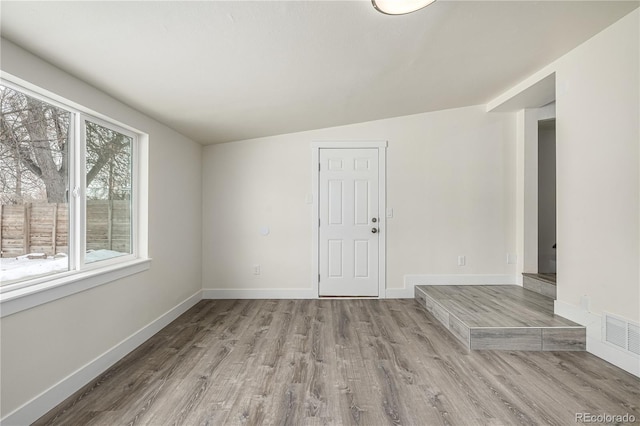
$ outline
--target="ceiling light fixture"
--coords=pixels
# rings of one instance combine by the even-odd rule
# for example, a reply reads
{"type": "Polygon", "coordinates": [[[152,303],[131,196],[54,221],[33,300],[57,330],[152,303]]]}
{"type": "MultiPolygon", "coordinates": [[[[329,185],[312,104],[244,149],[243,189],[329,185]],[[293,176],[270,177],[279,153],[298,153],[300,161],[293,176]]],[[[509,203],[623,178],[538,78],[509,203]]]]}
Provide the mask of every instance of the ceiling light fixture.
{"type": "Polygon", "coordinates": [[[372,0],[373,7],[381,13],[392,15],[398,15],[410,13],[416,11],[429,5],[436,0],[372,0]]]}

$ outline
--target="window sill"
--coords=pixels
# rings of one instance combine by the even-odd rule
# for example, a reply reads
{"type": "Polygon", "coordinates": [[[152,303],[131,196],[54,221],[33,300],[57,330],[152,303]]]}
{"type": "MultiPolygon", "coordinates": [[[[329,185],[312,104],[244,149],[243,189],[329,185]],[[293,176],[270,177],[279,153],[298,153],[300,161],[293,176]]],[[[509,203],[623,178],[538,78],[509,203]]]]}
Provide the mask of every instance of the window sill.
{"type": "Polygon", "coordinates": [[[24,310],[87,290],[128,276],[142,272],[150,268],[151,259],[147,258],[129,261],[101,268],[80,272],[67,276],[50,280],[45,282],[7,292],[0,294],[0,318],[11,315],[24,310]]]}

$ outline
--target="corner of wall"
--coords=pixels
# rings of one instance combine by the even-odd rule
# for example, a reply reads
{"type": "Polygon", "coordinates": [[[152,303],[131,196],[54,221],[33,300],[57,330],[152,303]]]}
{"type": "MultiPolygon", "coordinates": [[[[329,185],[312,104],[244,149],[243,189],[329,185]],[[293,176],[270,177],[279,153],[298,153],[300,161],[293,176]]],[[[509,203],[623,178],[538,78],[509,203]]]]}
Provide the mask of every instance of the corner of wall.
{"type": "Polygon", "coordinates": [[[0,425],[14,425],[31,424],[105,371],[172,322],[202,299],[202,292],[198,291],[159,317],[99,356],[21,406],[9,413],[0,420],[0,425]]]}
{"type": "Polygon", "coordinates": [[[554,313],[586,327],[587,339],[587,352],[592,354],[640,378],[640,361],[638,357],[619,349],[605,341],[602,330],[603,317],[581,308],[562,301],[556,300],[554,304],[554,313]]]}

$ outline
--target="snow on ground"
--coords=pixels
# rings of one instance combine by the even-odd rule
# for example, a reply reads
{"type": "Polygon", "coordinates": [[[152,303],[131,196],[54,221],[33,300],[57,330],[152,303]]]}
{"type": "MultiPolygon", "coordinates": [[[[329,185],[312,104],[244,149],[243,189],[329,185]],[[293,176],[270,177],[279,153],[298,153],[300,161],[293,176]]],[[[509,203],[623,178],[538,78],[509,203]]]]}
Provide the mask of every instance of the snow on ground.
{"type": "MultiPolygon", "coordinates": [[[[18,280],[25,278],[38,276],[67,271],[68,269],[68,258],[66,254],[62,253],[42,259],[40,258],[34,258],[30,259],[29,257],[41,257],[43,253],[29,253],[31,254],[10,258],[0,258],[0,284],[18,280]]],[[[85,255],[85,263],[89,263],[121,256],[127,254],[109,250],[90,250],[85,255]]]]}

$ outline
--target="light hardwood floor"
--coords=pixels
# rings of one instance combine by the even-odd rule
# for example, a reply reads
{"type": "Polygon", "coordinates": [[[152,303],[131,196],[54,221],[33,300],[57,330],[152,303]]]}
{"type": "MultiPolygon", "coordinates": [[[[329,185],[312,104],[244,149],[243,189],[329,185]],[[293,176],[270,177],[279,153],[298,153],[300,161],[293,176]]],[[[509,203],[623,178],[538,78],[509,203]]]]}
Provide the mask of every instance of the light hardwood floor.
{"type": "Polygon", "coordinates": [[[640,380],[586,352],[544,352],[468,351],[413,299],[396,300],[205,300],[197,305],[84,388],[43,417],[35,424],[94,425],[277,425],[442,425],[575,424],[576,413],[622,415],[628,413],[640,419],[640,380]]]}
{"type": "Polygon", "coordinates": [[[474,285],[466,286],[444,285],[437,285],[433,286],[415,286],[422,291],[468,325],[472,327],[581,327],[580,325],[554,314],[554,303],[552,299],[517,285],[474,285]]]}
{"type": "Polygon", "coordinates": [[[416,300],[468,348],[473,349],[566,351],[571,350],[585,351],[586,345],[586,327],[554,314],[554,301],[550,298],[516,285],[474,285],[468,286],[446,285],[420,285],[415,287],[416,300]]]}

